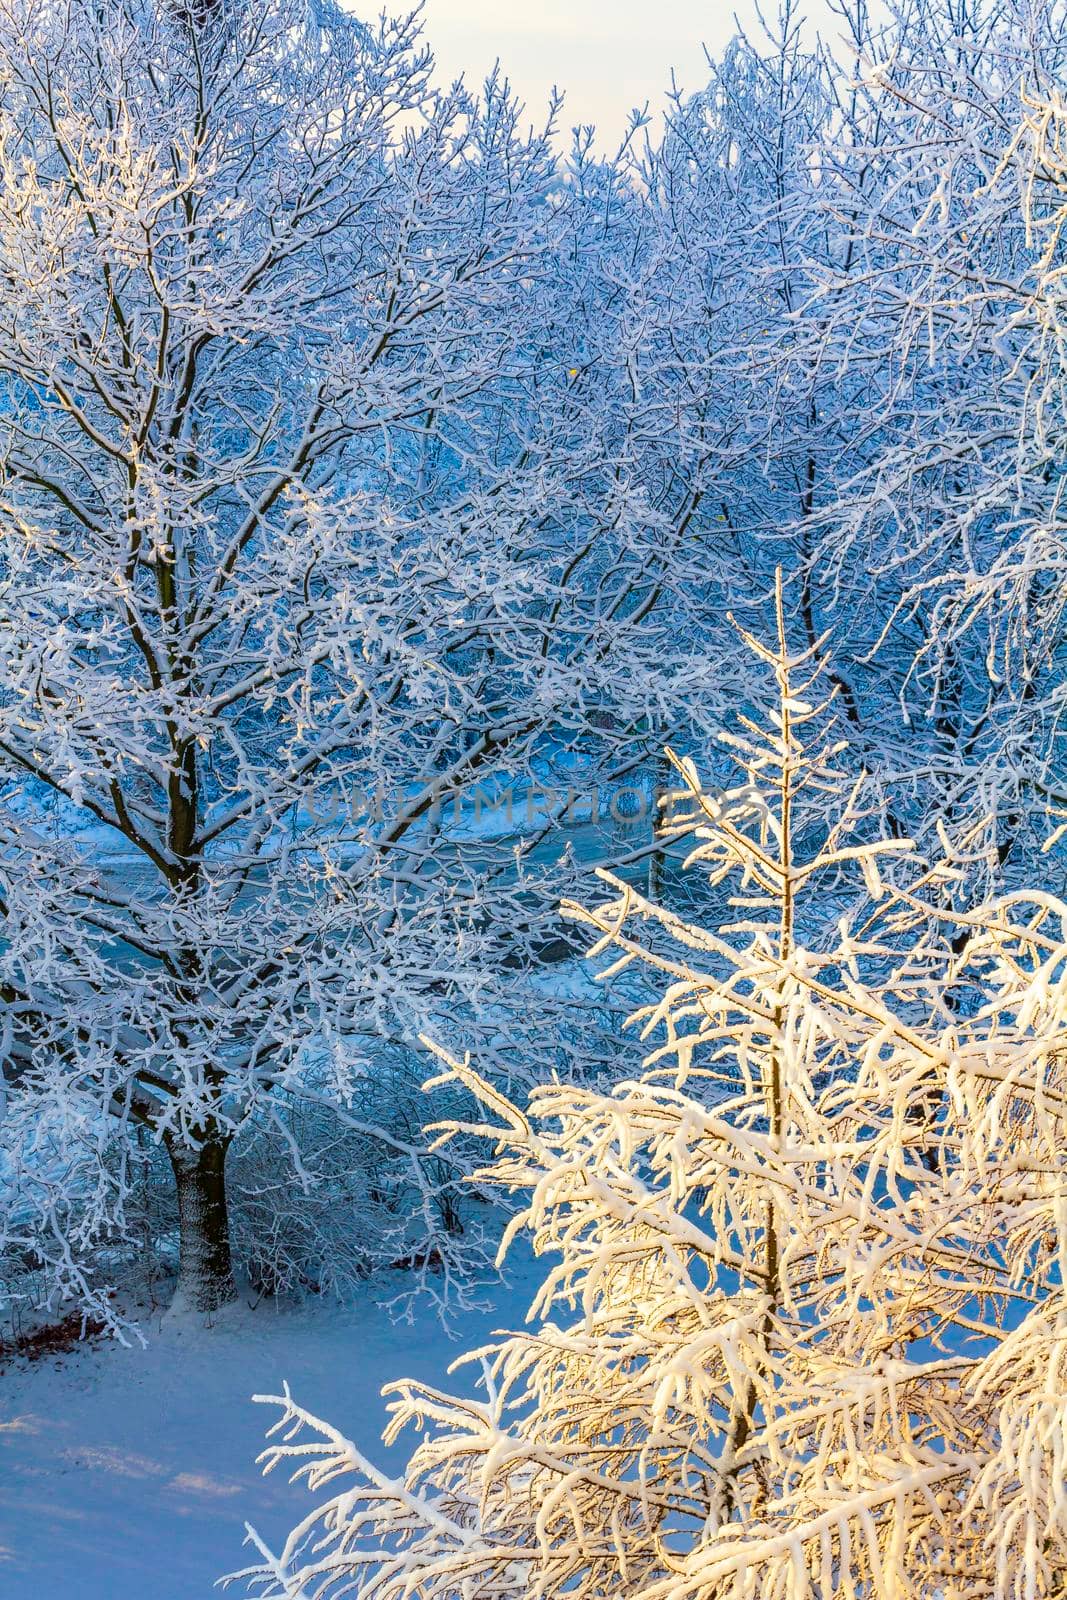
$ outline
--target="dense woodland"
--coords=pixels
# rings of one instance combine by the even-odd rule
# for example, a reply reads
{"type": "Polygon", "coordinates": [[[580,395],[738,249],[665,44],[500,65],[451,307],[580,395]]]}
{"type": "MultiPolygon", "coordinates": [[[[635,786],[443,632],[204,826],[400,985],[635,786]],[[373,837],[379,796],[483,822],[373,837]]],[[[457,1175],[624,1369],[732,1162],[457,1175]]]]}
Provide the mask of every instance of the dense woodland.
{"type": "Polygon", "coordinates": [[[0,1317],[6,1338],[63,1314],[136,1342],[149,1305],[214,1316],[244,1291],[279,1301],[392,1293],[411,1316],[449,1316],[493,1270],[500,1238],[525,1229],[548,1264],[529,1330],[495,1343],[459,1398],[400,1385],[393,1419],[423,1428],[406,1481],[389,1480],[287,1396],[272,1456],[307,1472],[316,1507],[277,1556],[261,1541],[253,1588],[278,1600],[533,1600],[893,1597],[1036,1600],[1067,1585],[1067,1249],[1063,744],[1067,423],[1067,7],[1057,0],[833,0],[833,35],[818,41],[791,0],[605,157],[593,131],[516,100],[502,71],[481,86],[442,83],[416,15],[376,20],[324,0],[0,0],[0,1317]]]}

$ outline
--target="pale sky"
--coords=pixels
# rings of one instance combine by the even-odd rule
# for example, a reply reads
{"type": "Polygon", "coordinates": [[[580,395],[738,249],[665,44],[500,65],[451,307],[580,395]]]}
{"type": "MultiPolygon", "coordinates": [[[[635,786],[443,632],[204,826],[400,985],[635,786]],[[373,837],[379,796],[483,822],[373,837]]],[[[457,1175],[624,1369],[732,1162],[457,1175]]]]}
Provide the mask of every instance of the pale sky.
{"type": "MultiPolygon", "coordinates": [[[[622,135],[631,107],[649,102],[654,111],[660,103],[673,66],[683,89],[694,90],[705,80],[703,43],[716,55],[736,30],[735,14],[748,27],[755,23],[755,0],[603,0],[425,0],[425,33],[437,56],[440,76],[448,80],[463,74],[471,84],[478,82],[498,58],[534,120],[538,120],[554,84],[567,92],[561,125],[565,131],[577,123],[596,122],[602,147],[608,148],[622,135]]],[[[805,9],[814,24],[827,24],[826,0],[810,0],[805,9]]],[[[767,0],[766,14],[775,15],[775,0],[767,0]]]]}

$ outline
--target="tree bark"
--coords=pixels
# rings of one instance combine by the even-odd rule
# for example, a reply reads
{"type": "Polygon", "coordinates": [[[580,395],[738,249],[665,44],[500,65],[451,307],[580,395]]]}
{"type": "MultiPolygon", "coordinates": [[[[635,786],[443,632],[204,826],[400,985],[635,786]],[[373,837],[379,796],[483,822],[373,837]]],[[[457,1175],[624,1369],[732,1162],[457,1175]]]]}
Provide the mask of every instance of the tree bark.
{"type": "Polygon", "coordinates": [[[225,1160],[229,1141],[216,1136],[208,1137],[197,1149],[168,1140],[167,1144],[176,1183],[179,1220],[179,1273],[174,1302],[198,1311],[213,1311],[236,1298],[236,1286],[233,1277],[225,1180],[225,1160]]]}

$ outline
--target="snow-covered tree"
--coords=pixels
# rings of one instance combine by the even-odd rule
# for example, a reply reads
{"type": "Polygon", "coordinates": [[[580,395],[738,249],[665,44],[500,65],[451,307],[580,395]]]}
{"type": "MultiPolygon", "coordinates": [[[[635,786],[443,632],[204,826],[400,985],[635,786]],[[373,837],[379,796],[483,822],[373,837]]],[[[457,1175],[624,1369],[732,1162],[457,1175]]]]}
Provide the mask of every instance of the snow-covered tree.
{"type": "Polygon", "coordinates": [[[1059,430],[1053,421],[1062,405],[1058,294],[1064,252],[1056,220],[1062,187],[1057,87],[1064,77],[1064,6],[1023,0],[910,0],[878,6],[841,0],[824,45],[805,27],[801,7],[785,0],[764,28],[736,41],[713,66],[706,88],[673,106],[666,137],[650,163],[649,190],[663,229],[679,238],[672,291],[690,318],[679,343],[694,384],[730,397],[725,408],[748,452],[749,470],[732,470],[703,514],[723,519],[715,586],[754,628],[766,622],[772,566],[784,565],[789,605],[809,645],[832,626],[840,702],[888,828],[913,835],[919,848],[937,854],[939,824],[970,857],[969,895],[1032,874],[1054,801],[1063,674],[1059,430]],[[700,316],[726,301],[731,312],[705,325],[700,316]]]}
{"type": "Polygon", "coordinates": [[[938,821],[972,857],[969,891],[1030,875],[1047,826],[1063,680],[1062,587],[1053,575],[1060,559],[1060,442],[1049,420],[1062,404],[1062,372],[1055,348],[1055,281],[1064,257],[1057,227],[1056,88],[1064,72],[1064,7],[1027,0],[931,0],[874,8],[859,1],[841,7],[850,59],[832,73],[833,97],[814,154],[808,213],[821,215],[827,248],[803,253],[807,290],[799,323],[777,341],[818,377],[817,483],[806,520],[803,579],[818,617],[834,623],[841,674],[851,688],[856,734],[877,746],[879,725],[889,731],[883,754],[891,810],[909,831],[938,821]]]}
{"type": "Polygon", "coordinates": [[[637,1017],[650,1050],[643,1073],[606,1094],[561,1083],[539,1089],[523,1112],[457,1059],[448,1067],[482,1099],[497,1154],[481,1177],[526,1196],[520,1226],[550,1263],[527,1330],[501,1336],[470,1356],[482,1383],[460,1398],[408,1381],[391,1386],[389,1440],[412,1422],[422,1434],[402,1478],[385,1476],[335,1429],[311,1416],[286,1392],[265,1465],[290,1467],[321,1498],[276,1557],[257,1539],[262,1561],[244,1575],[260,1595],[296,1600],[352,1595],[367,1600],[499,1600],[625,1594],[629,1600],[853,1599],[1010,1600],[1062,1594],[1067,1575],[1067,1367],[1064,1030],[1067,905],[1038,890],[990,903],[969,918],[962,948],[939,891],[950,862],[911,879],[906,841],[871,842],[856,775],[819,699],[826,681],[810,649],[789,653],[779,591],[779,642],[771,651],[750,640],[777,681],[777,708],[762,726],[746,718],[728,739],[741,772],[731,794],[706,795],[685,763],[694,837],[690,869],[732,886],[733,921],[715,931],[684,922],[616,881],[611,902],[576,916],[598,932],[596,950],[651,969],[663,993],[637,1017]],[[844,906],[834,938],[820,938],[826,899],[844,906]]]}
{"type": "Polygon", "coordinates": [[[122,1230],[131,1165],[165,1149],[176,1182],[183,1294],[208,1307],[233,1292],[224,1169],[235,1136],[271,1132],[306,1181],[290,1109],[327,1106],[421,1197],[406,1212],[436,1212],[432,1173],[408,1107],[383,1108],[378,1088],[411,1083],[412,1039],[443,1011],[493,1048],[513,973],[547,937],[512,844],[444,838],[441,794],[474,783],[589,787],[634,763],[687,680],[693,708],[724,691],[697,645],[702,545],[690,523],[714,464],[683,442],[689,405],[654,318],[657,245],[640,191],[586,152],[564,171],[547,131],[525,133],[506,85],[437,91],[414,19],[369,27],[323,0],[222,0],[189,8],[154,0],[5,0],[0,9],[0,751],[5,766],[0,860],[8,1192],[16,1194],[8,1241],[48,1263],[62,1289],[89,1295],[83,1249],[122,1230]]]}

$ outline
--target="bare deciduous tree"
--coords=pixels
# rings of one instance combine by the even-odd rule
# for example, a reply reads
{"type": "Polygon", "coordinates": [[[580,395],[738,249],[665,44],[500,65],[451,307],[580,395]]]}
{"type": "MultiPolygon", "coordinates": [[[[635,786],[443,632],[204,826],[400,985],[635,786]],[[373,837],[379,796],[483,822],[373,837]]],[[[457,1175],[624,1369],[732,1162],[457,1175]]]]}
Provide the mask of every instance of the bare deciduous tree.
{"type": "Polygon", "coordinates": [[[480,781],[550,788],[577,772],[584,787],[639,759],[688,651],[704,678],[691,627],[701,557],[690,526],[707,463],[673,449],[687,404],[650,316],[657,254],[639,193],[582,150],[564,174],[546,132],[521,133],[519,106],[496,78],[481,96],[434,90],[414,19],[369,28],[324,2],[230,0],[183,15],[167,4],[7,1],[0,9],[0,465],[0,746],[8,776],[2,840],[3,984],[9,1022],[5,1140],[16,1162],[25,1246],[50,1263],[64,1289],[90,1293],[69,1223],[76,1204],[82,1243],[121,1229],[133,1129],[167,1148],[178,1192],[182,1294],[210,1306],[233,1293],[224,1173],[231,1140],[258,1119],[282,1126],[289,1097],[328,1103],[418,1182],[426,1175],[409,1109],[368,1129],[355,1102],[385,1047],[397,1058],[442,1009],[490,1040],[509,1001],[490,965],[521,968],[545,938],[510,842],[441,840],[441,793],[480,781]],[[33,1129],[59,1142],[75,1124],[87,1140],[49,1162],[33,1129]]]}

